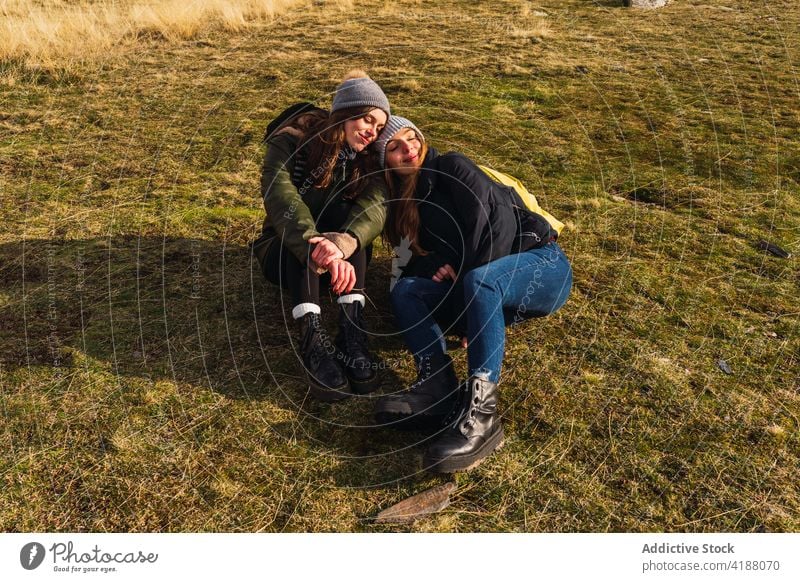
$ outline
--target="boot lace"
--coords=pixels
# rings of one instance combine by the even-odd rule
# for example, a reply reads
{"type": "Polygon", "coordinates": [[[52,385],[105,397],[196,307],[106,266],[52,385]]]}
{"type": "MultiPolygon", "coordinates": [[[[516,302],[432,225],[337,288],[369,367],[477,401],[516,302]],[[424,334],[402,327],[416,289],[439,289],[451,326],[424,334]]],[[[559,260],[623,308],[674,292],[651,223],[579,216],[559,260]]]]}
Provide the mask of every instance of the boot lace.
{"type": "Polygon", "coordinates": [[[304,339],[303,351],[306,355],[309,365],[313,368],[315,368],[329,355],[323,344],[323,340],[324,332],[322,327],[320,315],[312,312],[309,319],[309,328],[304,339]]]}
{"type": "Polygon", "coordinates": [[[432,364],[430,358],[423,356],[420,361],[417,371],[417,379],[409,388],[409,392],[414,393],[425,393],[425,387],[428,381],[435,375],[432,369],[432,364]]]}
{"type": "Polygon", "coordinates": [[[356,316],[345,325],[343,330],[346,349],[349,356],[354,360],[370,359],[367,346],[368,338],[364,328],[363,318],[359,307],[356,316]]]}
{"type": "Polygon", "coordinates": [[[450,428],[458,430],[460,424],[463,424],[464,429],[469,430],[474,424],[474,418],[476,414],[476,407],[480,401],[479,395],[473,390],[469,380],[459,387],[458,401],[450,413],[445,419],[444,424],[450,428]]]}

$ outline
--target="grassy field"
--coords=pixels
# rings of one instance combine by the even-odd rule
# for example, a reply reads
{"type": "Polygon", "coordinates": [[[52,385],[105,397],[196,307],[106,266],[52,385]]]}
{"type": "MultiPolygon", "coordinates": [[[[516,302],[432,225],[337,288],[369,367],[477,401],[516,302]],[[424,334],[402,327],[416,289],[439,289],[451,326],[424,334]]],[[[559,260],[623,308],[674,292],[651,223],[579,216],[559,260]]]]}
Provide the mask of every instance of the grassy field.
{"type": "MultiPolygon", "coordinates": [[[[183,41],[156,35],[136,35],[91,58],[41,62],[17,56],[0,61],[0,490],[0,530],[117,531],[800,531],[800,270],[797,259],[800,218],[800,19],[795,2],[677,0],[663,10],[638,13],[609,0],[444,2],[320,2],[238,29],[204,27],[183,41]],[[412,118],[440,150],[454,149],[521,178],[547,209],[569,225],[561,240],[575,270],[574,294],[557,315],[510,329],[501,394],[507,445],[477,469],[459,477],[450,508],[410,526],[376,526],[370,521],[379,510],[442,480],[420,472],[422,438],[371,427],[372,398],[355,398],[332,407],[309,401],[286,327],[281,293],[264,283],[247,250],[263,219],[258,184],[264,126],[283,107],[306,98],[328,106],[334,85],[353,67],[365,68],[387,91],[396,113],[412,118]],[[762,238],[795,253],[788,261],[758,250],[762,238]]],[[[384,392],[394,390],[413,379],[413,368],[387,312],[388,253],[379,248],[368,281],[373,347],[386,363],[384,392]]],[[[457,368],[465,372],[465,353],[456,349],[457,368]]]]}
{"type": "Polygon", "coordinates": [[[212,28],[220,28],[230,31],[239,31],[251,24],[263,23],[286,11],[307,4],[301,0],[148,0],[144,1],[124,0],[1,0],[0,5],[0,59],[5,61],[18,60],[28,65],[63,66],[70,63],[96,60],[130,41],[143,37],[152,37],[175,41],[191,39],[212,28]]]}

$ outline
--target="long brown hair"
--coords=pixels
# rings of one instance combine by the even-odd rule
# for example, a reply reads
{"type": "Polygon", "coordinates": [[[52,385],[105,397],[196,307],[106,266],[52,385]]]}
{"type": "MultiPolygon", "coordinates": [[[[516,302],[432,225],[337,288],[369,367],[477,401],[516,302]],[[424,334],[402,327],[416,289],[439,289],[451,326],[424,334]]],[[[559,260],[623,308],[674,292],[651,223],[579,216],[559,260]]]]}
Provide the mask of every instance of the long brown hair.
{"type": "MultiPolygon", "coordinates": [[[[362,106],[338,110],[325,117],[318,120],[308,128],[303,139],[309,152],[305,170],[314,180],[314,187],[320,189],[329,187],[333,181],[334,169],[345,154],[347,146],[344,124],[347,120],[360,118],[376,108],[370,106],[362,106]]],[[[355,198],[364,190],[370,180],[374,178],[378,165],[372,148],[367,148],[356,156],[349,182],[346,187],[346,197],[355,198]]]]}
{"type": "MultiPolygon", "coordinates": [[[[384,238],[393,246],[398,246],[404,236],[410,240],[410,247],[413,253],[419,255],[426,255],[427,253],[419,244],[418,239],[420,223],[420,217],[415,195],[417,185],[420,173],[419,169],[411,175],[403,176],[387,167],[384,173],[389,193],[389,200],[387,217],[384,229],[384,238]]],[[[424,161],[428,150],[427,145],[423,140],[418,157],[424,161]]]]}

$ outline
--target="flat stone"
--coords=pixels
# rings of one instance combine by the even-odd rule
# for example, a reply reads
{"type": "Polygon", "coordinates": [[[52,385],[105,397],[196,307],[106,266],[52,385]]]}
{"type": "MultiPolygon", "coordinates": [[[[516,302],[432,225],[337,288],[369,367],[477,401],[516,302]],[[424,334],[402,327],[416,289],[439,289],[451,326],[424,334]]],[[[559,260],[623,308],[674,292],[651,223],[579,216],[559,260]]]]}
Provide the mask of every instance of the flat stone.
{"type": "Polygon", "coordinates": [[[668,4],[671,0],[624,0],[625,6],[635,8],[659,8],[664,6],[668,4]]]}

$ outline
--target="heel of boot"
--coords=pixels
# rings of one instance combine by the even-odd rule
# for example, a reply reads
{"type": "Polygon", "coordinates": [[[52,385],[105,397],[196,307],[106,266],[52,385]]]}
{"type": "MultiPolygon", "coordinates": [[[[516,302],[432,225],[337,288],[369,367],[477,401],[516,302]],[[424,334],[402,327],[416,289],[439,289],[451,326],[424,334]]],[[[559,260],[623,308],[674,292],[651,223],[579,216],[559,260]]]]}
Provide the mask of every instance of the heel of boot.
{"type": "Polygon", "coordinates": [[[380,381],[376,372],[371,378],[364,380],[359,380],[355,379],[348,373],[348,380],[352,393],[359,395],[365,395],[376,391],[380,386],[380,381]]]}
{"type": "Polygon", "coordinates": [[[317,400],[328,403],[337,402],[348,398],[352,395],[349,390],[349,384],[345,383],[340,386],[333,388],[323,385],[315,381],[311,375],[306,374],[309,387],[309,394],[317,400]]]}
{"type": "Polygon", "coordinates": [[[478,450],[471,454],[458,457],[454,456],[443,458],[436,458],[431,456],[426,453],[423,459],[423,469],[431,473],[439,474],[444,473],[451,473],[470,470],[476,467],[504,444],[504,433],[502,425],[498,423],[498,428],[486,441],[478,450]]]}

